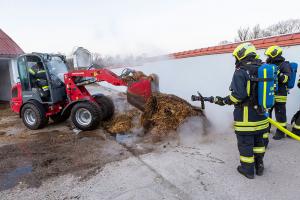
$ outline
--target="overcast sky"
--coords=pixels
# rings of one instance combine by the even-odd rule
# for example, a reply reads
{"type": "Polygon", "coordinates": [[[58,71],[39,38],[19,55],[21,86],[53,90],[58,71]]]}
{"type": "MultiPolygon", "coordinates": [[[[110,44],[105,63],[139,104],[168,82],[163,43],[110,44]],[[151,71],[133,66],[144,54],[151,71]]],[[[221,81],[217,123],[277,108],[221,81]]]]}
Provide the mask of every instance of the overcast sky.
{"type": "Polygon", "coordinates": [[[8,34],[27,52],[61,52],[69,54],[75,46],[83,46],[93,52],[98,52],[102,54],[138,54],[145,53],[149,55],[155,55],[210,46],[214,45],[223,40],[233,40],[239,27],[252,26],[258,23],[263,27],[279,21],[294,18],[300,18],[299,10],[300,6],[299,0],[272,1],[254,0],[249,1],[233,0],[156,0],[54,0],[47,1],[36,0],[0,0],[0,27],[8,34]]]}

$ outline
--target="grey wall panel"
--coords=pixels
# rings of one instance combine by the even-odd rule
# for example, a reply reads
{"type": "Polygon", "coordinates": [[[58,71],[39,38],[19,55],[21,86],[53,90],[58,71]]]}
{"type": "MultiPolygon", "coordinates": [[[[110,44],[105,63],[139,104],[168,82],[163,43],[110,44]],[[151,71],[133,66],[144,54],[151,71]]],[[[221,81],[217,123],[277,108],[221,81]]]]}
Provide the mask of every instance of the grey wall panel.
{"type": "Polygon", "coordinates": [[[9,60],[0,60],[0,100],[5,101],[9,101],[11,97],[11,91],[10,93],[11,87],[11,80],[9,66],[9,60]]]}
{"type": "MultiPolygon", "coordinates": [[[[177,95],[189,101],[191,95],[196,93],[197,89],[205,96],[217,96],[215,95],[224,96],[229,94],[229,85],[231,81],[234,70],[234,59],[230,53],[225,54],[220,54],[194,57],[172,60],[168,60],[148,63],[142,66],[134,67],[133,68],[144,72],[148,74],[151,73],[158,73],[160,80],[160,88],[161,92],[170,93],[177,95]]],[[[217,128],[223,131],[225,127],[232,127],[232,113],[233,107],[227,106],[222,107],[212,104],[207,103],[207,107],[206,111],[207,115],[217,128]]],[[[293,114],[298,110],[300,103],[300,90],[296,87],[290,91],[287,105],[288,119],[290,120],[293,114]]],[[[300,63],[300,46],[284,47],[284,55],[288,60],[300,63]]],[[[123,87],[114,87],[108,84],[103,83],[102,85],[108,86],[118,90],[124,91],[127,89],[123,87]]],[[[258,52],[263,60],[265,60],[265,56],[263,54],[264,50],[259,50],[258,52]]],[[[121,74],[122,68],[113,70],[118,74],[121,74]]],[[[193,102],[196,106],[198,103],[193,102]]]]}

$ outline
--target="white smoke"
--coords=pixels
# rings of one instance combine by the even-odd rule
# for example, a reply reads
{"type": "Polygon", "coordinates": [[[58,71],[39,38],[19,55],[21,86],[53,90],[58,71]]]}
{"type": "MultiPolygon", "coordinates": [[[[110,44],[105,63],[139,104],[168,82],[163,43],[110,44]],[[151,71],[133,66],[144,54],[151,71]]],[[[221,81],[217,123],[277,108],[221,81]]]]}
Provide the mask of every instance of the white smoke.
{"type": "Polygon", "coordinates": [[[179,138],[179,145],[186,146],[196,146],[200,143],[205,141],[208,135],[207,129],[208,124],[207,121],[204,120],[203,117],[197,117],[191,117],[186,120],[183,124],[181,124],[177,130],[177,131],[179,138]]]}

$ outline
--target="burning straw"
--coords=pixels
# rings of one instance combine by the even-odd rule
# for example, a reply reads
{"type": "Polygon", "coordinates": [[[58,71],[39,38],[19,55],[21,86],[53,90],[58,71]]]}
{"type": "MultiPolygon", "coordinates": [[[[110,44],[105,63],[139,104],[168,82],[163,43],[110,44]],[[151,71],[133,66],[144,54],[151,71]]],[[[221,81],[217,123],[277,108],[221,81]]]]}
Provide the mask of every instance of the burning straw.
{"type": "MultiPolygon", "coordinates": [[[[167,135],[172,131],[176,131],[179,126],[184,123],[187,118],[194,116],[203,116],[202,110],[199,108],[193,106],[186,101],[174,95],[158,93],[154,93],[148,101],[145,106],[145,110],[142,114],[138,109],[133,109],[125,113],[116,115],[109,121],[103,124],[105,130],[112,134],[116,134],[129,133],[135,128],[139,128],[143,127],[145,132],[150,132],[154,137],[158,137],[160,138],[167,135]]],[[[203,123],[200,120],[199,123],[203,123]]]]}
{"type": "Polygon", "coordinates": [[[175,130],[184,122],[186,118],[193,116],[203,116],[201,109],[195,107],[190,104],[186,101],[174,95],[158,93],[155,93],[149,100],[146,104],[145,108],[145,112],[141,115],[141,123],[145,129],[151,131],[152,134],[162,136],[167,135],[171,131],[175,130]]]}
{"type": "MultiPolygon", "coordinates": [[[[144,111],[142,114],[137,110],[133,110],[124,114],[120,114],[115,116],[111,121],[104,123],[104,128],[109,132],[114,134],[119,133],[129,133],[134,128],[142,126],[146,132],[151,132],[152,135],[161,137],[166,135],[171,132],[176,130],[188,117],[197,116],[203,116],[202,110],[193,106],[186,101],[174,95],[168,94],[164,94],[157,92],[152,94],[151,98],[146,102],[144,111]],[[132,120],[140,118],[140,124],[138,124],[138,120],[132,120]]],[[[123,81],[128,83],[137,81],[143,79],[148,79],[156,83],[158,92],[158,75],[153,74],[146,76],[143,72],[135,71],[129,75],[123,77],[123,81]]]]}
{"type": "Polygon", "coordinates": [[[106,131],[112,134],[123,133],[129,133],[131,129],[135,127],[135,125],[133,122],[135,117],[137,117],[141,114],[140,113],[137,109],[132,109],[134,110],[131,110],[126,113],[122,114],[118,114],[113,117],[110,121],[104,122],[103,126],[106,131]]]}

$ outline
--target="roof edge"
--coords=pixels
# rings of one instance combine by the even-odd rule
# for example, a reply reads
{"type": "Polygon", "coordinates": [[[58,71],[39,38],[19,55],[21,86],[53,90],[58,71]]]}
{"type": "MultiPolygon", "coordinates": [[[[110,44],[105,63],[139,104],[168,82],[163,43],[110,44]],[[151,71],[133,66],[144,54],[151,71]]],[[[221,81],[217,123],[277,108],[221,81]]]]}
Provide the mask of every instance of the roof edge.
{"type": "Polygon", "coordinates": [[[0,54],[0,56],[17,56],[21,54],[24,54],[24,52],[22,48],[6,33],[0,28],[0,34],[5,37],[1,38],[0,38],[5,45],[5,47],[9,49],[10,50],[5,51],[0,54]]]}
{"type": "Polygon", "coordinates": [[[289,46],[291,46],[300,45],[300,32],[296,32],[298,33],[293,33],[274,36],[267,37],[251,40],[240,42],[231,43],[222,45],[218,45],[214,46],[191,50],[178,52],[169,54],[166,56],[176,59],[192,57],[208,55],[217,54],[230,53],[240,44],[244,42],[250,42],[254,45],[255,45],[257,49],[261,49],[266,48],[272,45],[276,45],[284,47],[289,46]]]}

